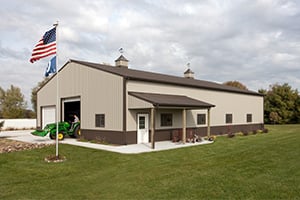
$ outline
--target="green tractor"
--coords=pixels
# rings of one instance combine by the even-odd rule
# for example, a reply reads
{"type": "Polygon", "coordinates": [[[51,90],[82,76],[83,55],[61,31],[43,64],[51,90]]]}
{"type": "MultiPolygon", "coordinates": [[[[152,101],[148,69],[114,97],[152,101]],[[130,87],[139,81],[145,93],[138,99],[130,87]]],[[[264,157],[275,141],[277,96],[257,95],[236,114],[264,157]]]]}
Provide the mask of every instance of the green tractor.
{"type": "MultiPolygon", "coordinates": [[[[59,140],[63,140],[66,135],[67,135],[74,138],[79,138],[81,134],[80,129],[80,122],[73,123],[71,124],[67,122],[59,122],[58,127],[58,138],[59,140]]],[[[56,123],[52,123],[46,125],[43,130],[36,130],[30,133],[32,134],[32,135],[44,137],[45,136],[48,134],[51,139],[56,139],[56,123]]]]}

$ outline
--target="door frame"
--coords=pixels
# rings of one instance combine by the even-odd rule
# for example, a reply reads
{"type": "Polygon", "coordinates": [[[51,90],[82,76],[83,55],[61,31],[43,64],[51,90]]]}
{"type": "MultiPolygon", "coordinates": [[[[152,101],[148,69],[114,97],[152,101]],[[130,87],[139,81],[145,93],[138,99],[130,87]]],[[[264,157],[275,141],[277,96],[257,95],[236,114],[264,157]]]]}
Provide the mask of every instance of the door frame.
{"type": "Polygon", "coordinates": [[[138,113],[137,116],[137,144],[144,143],[149,143],[149,114],[147,113],[138,113]],[[144,129],[140,129],[140,117],[145,117],[145,121],[144,123],[145,127],[144,129]]]}
{"type": "Polygon", "coordinates": [[[75,96],[77,97],[71,97],[63,98],[61,101],[61,117],[62,121],[65,121],[66,115],[66,110],[65,103],[75,102],[79,102],[79,113],[74,113],[76,112],[72,113],[75,114],[79,117],[80,121],[82,121],[81,118],[81,100],[80,96],[75,96]]]}

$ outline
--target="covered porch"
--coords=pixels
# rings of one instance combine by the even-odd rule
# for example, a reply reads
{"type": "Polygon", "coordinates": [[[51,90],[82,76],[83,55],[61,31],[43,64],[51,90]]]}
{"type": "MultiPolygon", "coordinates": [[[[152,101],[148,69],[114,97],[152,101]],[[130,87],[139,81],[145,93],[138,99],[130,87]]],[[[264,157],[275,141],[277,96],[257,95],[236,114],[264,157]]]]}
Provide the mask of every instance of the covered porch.
{"type": "MultiPolygon", "coordinates": [[[[142,126],[140,124],[140,116],[142,117],[146,116],[144,115],[137,116],[137,133],[139,128],[140,127],[149,127],[149,130],[145,130],[149,133],[150,131],[150,138],[151,148],[155,149],[156,135],[156,131],[158,127],[157,122],[157,113],[161,113],[166,110],[177,112],[181,116],[174,119],[180,127],[180,138],[183,144],[187,143],[186,142],[187,136],[187,111],[192,110],[207,110],[207,130],[206,135],[210,137],[210,114],[211,108],[215,106],[206,102],[191,98],[187,96],[181,95],[175,95],[163,94],[151,93],[129,92],[128,107],[129,110],[146,110],[149,114],[149,125],[143,123],[148,123],[144,118],[141,118],[145,121],[142,121],[142,126]],[[181,122],[177,122],[180,118],[181,122]]],[[[139,144],[139,137],[137,140],[139,144]]],[[[168,123],[168,121],[165,122],[168,123]]]]}

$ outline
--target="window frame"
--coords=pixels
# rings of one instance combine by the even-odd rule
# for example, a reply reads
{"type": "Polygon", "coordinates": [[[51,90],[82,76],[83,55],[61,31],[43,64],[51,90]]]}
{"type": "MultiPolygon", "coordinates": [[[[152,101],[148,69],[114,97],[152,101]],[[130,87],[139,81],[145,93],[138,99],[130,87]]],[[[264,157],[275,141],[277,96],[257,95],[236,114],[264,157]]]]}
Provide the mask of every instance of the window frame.
{"type": "Polygon", "coordinates": [[[145,129],[146,127],[146,117],[144,116],[139,116],[138,119],[138,126],[139,124],[138,129],[145,129]],[[142,119],[144,120],[141,120],[142,119]]]}
{"type": "Polygon", "coordinates": [[[246,122],[248,123],[252,123],[253,119],[253,115],[251,113],[247,113],[249,114],[246,114],[246,122]]]}
{"type": "Polygon", "coordinates": [[[198,114],[197,115],[197,125],[205,125],[206,123],[206,114],[204,113],[200,113],[198,114]]]}
{"type": "Polygon", "coordinates": [[[231,113],[226,113],[225,116],[225,123],[228,124],[232,124],[233,122],[233,114],[231,113]]]}
{"type": "Polygon", "coordinates": [[[171,113],[161,113],[160,118],[160,126],[163,127],[172,127],[173,125],[173,114],[171,113]]]}
{"type": "Polygon", "coordinates": [[[95,127],[100,128],[105,128],[105,114],[95,114],[95,127]]]}

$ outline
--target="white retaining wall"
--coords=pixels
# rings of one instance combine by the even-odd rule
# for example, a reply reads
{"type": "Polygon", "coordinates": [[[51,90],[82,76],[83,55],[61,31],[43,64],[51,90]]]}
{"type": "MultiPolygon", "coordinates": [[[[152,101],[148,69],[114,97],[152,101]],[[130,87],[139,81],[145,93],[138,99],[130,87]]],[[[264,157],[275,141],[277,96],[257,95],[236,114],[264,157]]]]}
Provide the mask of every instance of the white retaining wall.
{"type": "Polygon", "coordinates": [[[5,121],[4,123],[4,127],[3,125],[2,130],[9,129],[35,129],[36,125],[36,119],[0,119],[0,122],[5,121]]]}

